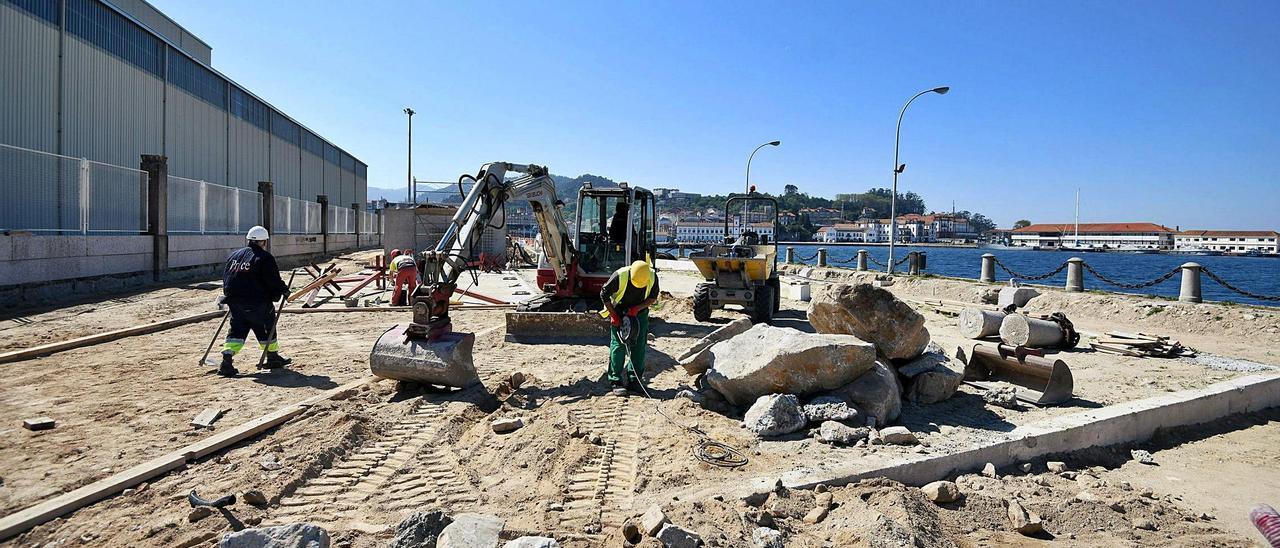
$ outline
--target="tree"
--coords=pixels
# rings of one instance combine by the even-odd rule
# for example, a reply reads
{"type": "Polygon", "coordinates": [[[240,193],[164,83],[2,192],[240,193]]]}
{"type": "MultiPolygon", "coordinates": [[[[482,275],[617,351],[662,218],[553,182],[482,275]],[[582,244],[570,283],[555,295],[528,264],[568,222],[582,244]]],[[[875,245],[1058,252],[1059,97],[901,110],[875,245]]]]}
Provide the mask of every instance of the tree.
{"type": "Polygon", "coordinates": [[[1019,220],[1014,223],[1013,228],[1016,229],[1022,228],[1032,225],[1031,221],[1023,219],[1024,220],[1019,220]]]}
{"type": "Polygon", "coordinates": [[[799,191],[798,187],[793,184],[788,184],[784,186],[784,196],[792,196],[798,193],[799,191]]]}
{"type": "Polygon", "coordinates": [[[996,228],[996,224],[984,215],[980,213],[974,213],[969,218],[969,223],[972,229],[979,234],[984,234],[996,228]]]}

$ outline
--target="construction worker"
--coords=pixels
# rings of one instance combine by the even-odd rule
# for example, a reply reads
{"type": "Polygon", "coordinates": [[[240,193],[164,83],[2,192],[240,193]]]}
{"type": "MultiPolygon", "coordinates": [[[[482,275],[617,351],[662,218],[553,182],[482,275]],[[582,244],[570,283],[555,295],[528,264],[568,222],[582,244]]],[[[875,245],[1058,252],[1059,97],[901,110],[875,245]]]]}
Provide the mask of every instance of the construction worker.
{"type": "Polygon", "coordinates": [[[656,300],[660,290],[657,275],[646,261],[635,261],[631,265],[622,267],[613,273],[601,290],[601,298],[611,323],[608,375],[612,392],[617,395],[625,395],[627,390],[640,391],[639,383],[643,376],[647,343],[649,308],[656,300]],[[630,348],[631,374],[627,370],[628,348],[630,348]],[[624,322],[629,322],[629,329],[622,329],[624,322]],[[622,337],[622,331],[628,331],[626,341],[622,337]]]}
{"type": "Polygon", "coordinates": [[[389,267],[389,272],[393,280],[392,306],[406,306],[408,298],[415,292],[417,284],[417,271],[412,249],[407,249],[402,253],[398,250],[392,251],[389,267]]]}
{"type": "Polygon", "coordinates": [[[230,311],[230,328],[224,343],[221,364],[217,374],[228,377],[235,376],[238,372],[233,365],[233,358],[244,346],[248,333],[252,330],[261,348],[267,351],[267,358],[261,368],[272,369],[287,366],[292,361],[279,355],[279,346],[275,336],[276,317],[274,303],[288,293],[288,287],[279,274],[279,268],[275,259],[265,248],[269,239],[268,230],[261,226],[254,226],[246,233],[247,245],[232,253],[225,264],[223,282],[224,301],[230,311]]]}

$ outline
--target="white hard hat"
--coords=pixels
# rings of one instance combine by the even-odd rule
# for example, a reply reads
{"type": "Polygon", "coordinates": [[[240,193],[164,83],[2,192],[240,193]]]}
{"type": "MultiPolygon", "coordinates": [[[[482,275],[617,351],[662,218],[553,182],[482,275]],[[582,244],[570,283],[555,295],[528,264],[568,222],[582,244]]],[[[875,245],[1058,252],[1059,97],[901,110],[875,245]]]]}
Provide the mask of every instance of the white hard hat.
{"type": "Polygon", "coordinates": [[[267,229],[261,226],[254,226],[247,232],[247,240],[252,241],[266,241],[270,238],[267,229]]]}

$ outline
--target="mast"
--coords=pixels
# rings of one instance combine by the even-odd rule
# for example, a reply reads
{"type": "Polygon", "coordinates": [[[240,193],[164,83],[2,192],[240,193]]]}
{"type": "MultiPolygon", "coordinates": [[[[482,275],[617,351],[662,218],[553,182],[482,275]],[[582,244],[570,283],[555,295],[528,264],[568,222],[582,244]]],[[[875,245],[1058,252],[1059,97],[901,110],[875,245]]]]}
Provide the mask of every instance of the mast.
{"type": "Polygon", "coordinates": [[[1075,213],[1074,242],[1073,246],[1079,247],[1079,197],[1080,191],[1078,187],[1077,189],[1076,196],[1075,213]]]}

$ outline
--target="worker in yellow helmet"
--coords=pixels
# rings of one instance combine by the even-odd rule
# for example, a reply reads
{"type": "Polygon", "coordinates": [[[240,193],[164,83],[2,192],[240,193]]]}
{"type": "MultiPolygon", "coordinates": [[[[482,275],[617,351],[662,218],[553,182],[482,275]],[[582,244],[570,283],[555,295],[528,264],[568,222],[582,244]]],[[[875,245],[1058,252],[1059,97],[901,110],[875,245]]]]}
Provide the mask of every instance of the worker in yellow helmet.
{"type": "Polygon", "coordinates": [[[626,395],[628,389],[639,392],[644,370],[647,341],[649,308],[657,299],[659,292],[659,283],[657,275],[646,261],[640,260],[619,269],[612,274],[601,290],[601,299],[610,320],[610,348],[608,374],[612,392],[617,395],[626,395]],[[629,375],[626,365],[629,356],[631,362],[633,375],[629,375]]]}

